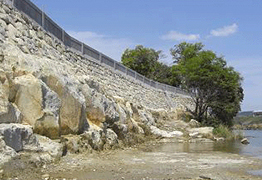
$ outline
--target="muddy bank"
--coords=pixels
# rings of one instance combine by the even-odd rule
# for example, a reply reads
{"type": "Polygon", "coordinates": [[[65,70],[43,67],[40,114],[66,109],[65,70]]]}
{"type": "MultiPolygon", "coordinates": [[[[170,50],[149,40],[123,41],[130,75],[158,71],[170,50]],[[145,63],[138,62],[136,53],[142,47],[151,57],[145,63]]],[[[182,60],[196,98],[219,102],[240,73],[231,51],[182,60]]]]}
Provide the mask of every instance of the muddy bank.
{"type": "MultiPolygon", "coordinates": [[[[172,148],[176,145],[174,143],[170,146],[165,143],[150,142],[136,147],[116,150],[112,151],[95,152],[87,154],[72,154],[64,157],[58,162],[53,164],[47,165],[44,164],[37,168],[26,169],[28,171],[21,172],[17,171],[13,164],[10,169],[5,169],[5,178],[8,179],[8,176],[13,178],[22,179],[64,179],[68,180],[105,179],[202,179],[207,178],[219,180],[234,179],[261,179],[261,177],[249,174],[248,171],[262,169],[262,161],[251,157],[235,154],[216,151],[205,151],[183,152],[172,148]]],[[[211,144],[203,143],[202,145],[207,147],[213,145],[211,144]]]]}

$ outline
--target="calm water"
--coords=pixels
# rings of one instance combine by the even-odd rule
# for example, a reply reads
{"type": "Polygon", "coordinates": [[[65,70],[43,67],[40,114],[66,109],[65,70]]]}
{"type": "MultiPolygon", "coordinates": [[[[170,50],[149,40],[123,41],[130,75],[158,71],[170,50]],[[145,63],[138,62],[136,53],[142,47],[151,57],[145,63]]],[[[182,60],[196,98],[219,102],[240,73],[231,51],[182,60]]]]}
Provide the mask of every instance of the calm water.
{"type": "Polygon", "coordinates": [[[260,130],[246,130],[248,131],[244,131],[244,135],[249,139],[250,143],[249,145],[242,145],[240,149],[240,154],[243,154],[253,156],[262,159],[262,131],[260,130]]]}
{"type": "Polygon", "coordinates": [[[226,142],[216,143],[178,143],[180,144],[174,143],[164,143],[160,146],[159,146],[155,148],[159,151],[166,152],[197,152],[201,153],[202,152],[219,151],[231,153],[235,153],[252,156],[255,157],[262,159],[262,131],[260,130],[248,130],[243,132],[244,136],[247,137],[250,142],[250,144],[246,145],[240,143],[242,142],[238,141],[232,141],[225,143],[226,142]]]}
{"type": "MultiPolygon", "coordinates": [[[[241,147],[240,152],[240,154],[243,154],[248,155],[262,159],[262,131],[260,130],[250,130],[246,131],[243,132],[245,132],[245,136],[249,139],[250,143],[251,144],[241,147]]],[[[262,170],[259,170],[255,171],[249,171],[251,174],[258,175],[262,177],[262,170]]]]}
{"type": "MultiPolygon", "coordinates": [[[[224,142],[218,143],[178,143],[180,144],[174,143],[164,143],[160,146],[158,146],[154,149],[149,150],[149,151],[172,152],[189,152],[199,153],[216,151],[220,151],[230,153],[234,153],[251,156],[262,159],[262,131],[260,130],[246,130],[248,131],[243,131],[244,136],[247,137],[250,142],[250,144],[246,145],[242,145],[240,141],[233,141],[225,143],[224,142]]],[[[257,175],[262,176],[262,170],[257,170],[259,171],[250,171],[248,172],[257,175]]]]}

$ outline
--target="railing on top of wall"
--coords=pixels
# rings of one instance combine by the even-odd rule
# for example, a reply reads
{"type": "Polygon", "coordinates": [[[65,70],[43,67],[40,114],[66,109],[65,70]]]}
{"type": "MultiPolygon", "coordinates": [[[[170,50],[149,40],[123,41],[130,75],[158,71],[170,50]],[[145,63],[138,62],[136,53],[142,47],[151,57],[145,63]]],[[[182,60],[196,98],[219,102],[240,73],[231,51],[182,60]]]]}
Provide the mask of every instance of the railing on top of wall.
{"type": "Polygon", "coordinates": [[[172,92],[180,94],[189,95],[188,93],[179,88],[168,85],[151,80],[136,72],[126,67],[120,63],[116,61],[96,50],[72,37],[68,34],[49,17],[40,9],[33,3],[29,0],[3,0],[7,2],[30,17],[37,23],[45,30],[50,33],[62,42],[68,47],[80,52],[82,55],[91,57],[95,60],[108,66],[115,70],[120,72],[139,81],[144,84],[160,90],[172,92]]]}

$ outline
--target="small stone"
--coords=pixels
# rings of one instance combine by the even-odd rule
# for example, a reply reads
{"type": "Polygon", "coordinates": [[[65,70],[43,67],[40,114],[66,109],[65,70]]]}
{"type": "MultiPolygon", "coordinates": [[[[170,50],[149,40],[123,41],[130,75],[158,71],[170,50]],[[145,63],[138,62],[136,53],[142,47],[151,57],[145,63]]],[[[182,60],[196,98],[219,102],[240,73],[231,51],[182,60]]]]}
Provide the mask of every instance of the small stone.
{"type": "Polygon", "coordinates": [[[44,174],[43,173],[42,178],[46,180],[50,179],[50,175],[48,174],[44,174]]]}
{"type": "Polygon", "coordinates": [[[249,144],[250,143],[248,139],[246,138],[245,138],[241,140],[241,143],[244,144],[249,144]]]}
{"type": "Polygon", "coordinates": [[[189,124],[191,128],[195,128],[200,127],[200,123],[197,121],[193,119],[191,119],[189,123],[189,124]]]}

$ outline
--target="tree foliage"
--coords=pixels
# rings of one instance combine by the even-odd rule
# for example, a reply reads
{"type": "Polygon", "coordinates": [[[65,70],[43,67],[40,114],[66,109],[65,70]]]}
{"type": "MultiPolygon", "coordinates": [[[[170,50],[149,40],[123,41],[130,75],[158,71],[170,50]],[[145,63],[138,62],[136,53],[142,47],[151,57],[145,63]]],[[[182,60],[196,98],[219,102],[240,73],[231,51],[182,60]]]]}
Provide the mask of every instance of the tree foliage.
{"type": "Polygon", "coordinates": [[[146,48],[141,45],[139,45],[134,48],[136,49],[126,49],[122,55],[121,61],[123,65],[124,65],[129,68],[134,70],[139,73],[147,77],[151,77],[156,68],[156,62],[158,62],[161,52],[162,51],[157,51],[151,48],[146,48]]]}
{"type": "Polygon", "coordinates": [[[232,119],[240,109],[240,104],[243,99],[243,91],[241,84],[242,79],[239,73],[235,71],[232,67],[229,67],[223,57],[218,57],[214,52],[207,50],[203,50],[203,43],[198,43],[192,44],[183,42],[183,43],[176,45],[174,49],[171,49],[171,53],[177,64],[172,67],[172,71],[174,76],[178,77],[181,84],[184,89],[191,93],[195,106],[195,110],[188,109],[194,117],[200,122],[211,125],[223,124],[228,126],[232,126],[232,119]]]}
{"type": "Polygon", "coordinates": [[[151,48],[146,48],[140,45],[136,46],[135,49],[126,49],[123,54],[121,61],[124,65],[149,78],[159,82],[181,87],[192,94],[192,98],[195,104],[195,109],[188,108],[188,110],[193,116],[196,119],[203,124],[217,126],[221,124],[231,127],[233,118],[240,109],[240,104],[243,99],[243,90],[241,86],[242,79],[239,73],[232,68],[228,66],[224,58],[218,56],[212,51],[203,49],[204,45],[201,43],[195,43],[193,44],[184,42],[174,46],[171,50],[171,54],[173,57],[175,65],[169,66],[159,61],[161,55],[161,51],[157,51],[151,48]]]}
{"type": "Polygon", "coordinates": [[[148,78],[152,79],[156,81],[172,85],[174,84],[172,80],[172,76],[173,76],[171,67],[159,61],[162,55],[162,51],[157,51],[151,48],[147,48],[142,46],[143,45],[139,45],[134,48],[136,49],[126,49],[122,55],[121,62],[122,64],[131,69],[143,75],[148,78]]]}

